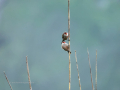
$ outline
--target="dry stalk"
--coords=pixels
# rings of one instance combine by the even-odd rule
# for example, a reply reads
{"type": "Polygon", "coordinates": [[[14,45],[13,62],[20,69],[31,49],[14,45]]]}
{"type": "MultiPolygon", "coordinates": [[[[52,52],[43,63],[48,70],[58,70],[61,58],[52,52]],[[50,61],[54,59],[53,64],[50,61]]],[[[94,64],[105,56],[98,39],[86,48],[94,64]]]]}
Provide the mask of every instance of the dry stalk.
{"type": "Polygon", "coordinates": [[[26,55],[26,60],[27,70],[28,76],[29,86],[30,90],[32,90],[30,78],[29,71],[28,60],[26,55]]]}
{"type": "Polygon", "coordinates": [[[81,90],[81,86],[79,73],[77,60],[76,51],[75,49],[75,56],[77,69],[78,75],[79,84],[80,90],[81,90]]]}
{"type": "MultiPolygon", "coordinates": [[[[70,4],[70,0],[68,0],[68,35],[69,47],[69,52],[70,50],[70,7],[69,9],[70,4]]],[[[71,66],[70,55],[70,51],[69,53],[69,90],[71,89],[71,66]]]]}
{"type": "Polygon", "coordinates": [[[96,51],[96,73],[95,84],[95,90],[97,90],[97,49],[96,51]]]}
{"type": "Polygon", "coordinates": [[[94,90],[93,82],[92,77],[91,67],[90,63],[89,52],[87,47],[88,58],[90,70],[91,80],[92,86],[92,90],[94,90]]]}
{"type": "Polygon", "coordinates": [[[8,79],[5,73],[5,72],[4,70],[4,74],[7,81],[11,89],[12,90],[13,90],[11,85],[10,84],[8,79]]]}

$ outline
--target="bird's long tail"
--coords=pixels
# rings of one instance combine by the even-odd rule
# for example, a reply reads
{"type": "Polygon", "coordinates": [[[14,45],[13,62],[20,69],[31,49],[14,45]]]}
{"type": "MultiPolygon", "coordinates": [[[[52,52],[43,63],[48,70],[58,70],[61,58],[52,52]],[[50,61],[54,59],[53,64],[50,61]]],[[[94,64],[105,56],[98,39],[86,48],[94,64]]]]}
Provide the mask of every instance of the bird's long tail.
{"type": "Polygon", "coordinates": [[[71,55],[71,52],[72,51],[68,51],[68,54],[70,52],[71,55]]]}
{"type": "Polygon", "coordinates": [[[62,42],[65,40],[62,40],[61,45],[62,43],[62,42]]]}

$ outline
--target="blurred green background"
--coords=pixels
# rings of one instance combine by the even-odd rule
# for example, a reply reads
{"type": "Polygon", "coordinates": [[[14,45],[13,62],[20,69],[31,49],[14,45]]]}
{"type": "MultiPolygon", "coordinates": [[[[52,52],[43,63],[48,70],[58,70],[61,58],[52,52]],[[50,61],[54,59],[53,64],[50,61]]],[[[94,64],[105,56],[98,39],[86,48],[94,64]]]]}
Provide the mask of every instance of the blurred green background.
{"type": "MultiPolygon", "coordinates": [[[[68,61],[68,53],[61,49],[62,34],[64,31],[68,31],[68,1],[66,0],[6,0],[0,0],[0,90],[10,90],[9,86],[2,71],[5,71],[8,78],[10,82],[28,82],[27,70],[26,65],[26,54],[28,57],[28,61],[30,73],[31,80],[32,84],[32,90],[68,90],[69,74],[68,61]]],[[[81,81],[81,86],[82,90],[92,90],[89,65],[87,51],[87,46],[89,50],[94,85],[95,87],[95,68],[96,48],[98,52],[98,90],[120,90],[120,0],[70,0],[70,27],[71,49],[71,90],[79,90],[79,86],[74,51],[77,50],[77,55],[80,75],[81,81]]],[[[11,83],[13,90],[29,90],[29,84],[11,83]]]]}

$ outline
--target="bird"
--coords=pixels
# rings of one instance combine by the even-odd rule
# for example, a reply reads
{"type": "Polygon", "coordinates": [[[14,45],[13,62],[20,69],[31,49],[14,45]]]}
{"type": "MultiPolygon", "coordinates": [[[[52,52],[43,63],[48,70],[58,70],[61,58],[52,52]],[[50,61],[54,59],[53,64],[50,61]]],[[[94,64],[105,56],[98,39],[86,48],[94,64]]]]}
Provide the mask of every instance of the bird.
{"type": "Polygon", "coordinates": [[[65,31],[62,35],[62,40],[63,38],[62,42],[68,39],[68,33],[66,32],[65,31]]]}
{"type": "Polygon", "coordinates": [[[70,48],[68,44],[64,41],[63,40],[61,47],[63,49],[69,53],[70,52],[71,55],[71,51],[69,51],[69,48],[70,48]]]}

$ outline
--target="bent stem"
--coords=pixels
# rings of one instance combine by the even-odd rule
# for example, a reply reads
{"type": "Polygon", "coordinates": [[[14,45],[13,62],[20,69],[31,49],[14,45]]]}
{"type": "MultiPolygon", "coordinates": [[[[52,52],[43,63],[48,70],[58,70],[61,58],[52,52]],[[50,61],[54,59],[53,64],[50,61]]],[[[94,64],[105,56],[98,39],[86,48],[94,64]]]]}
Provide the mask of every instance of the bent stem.
{"type": "Polygon", "coordinates": [[[5,72],[4,70],[4,74],[7,81],[11,89],[12,90],[13,90],[11,85],[10,84],[8,79],[5,73],[5,72]]]}
{"type": "Polygon", "coordinates": [[[91,80],[92,86],[92,90],[94,90],[93,82],[92,77],[91,67],[90,63],[89,52],[87,47],[88,58],[90,70],[91,80]]]}
{"type": "Polygon", "coordinates": [[[29,71],[28,60],[26,55],[26,60],[27,70],[28,76],[29,86],[30,90],[32,90],[30,78],[29,71]]]}
{"type": "Polygon", "coordinates": [[[79,73],[77,60],[76,51],[75,49],[75,56],[77,69],[78,75],[79,84],[80,90],[81,90],[81,86],[79,73]]]}

